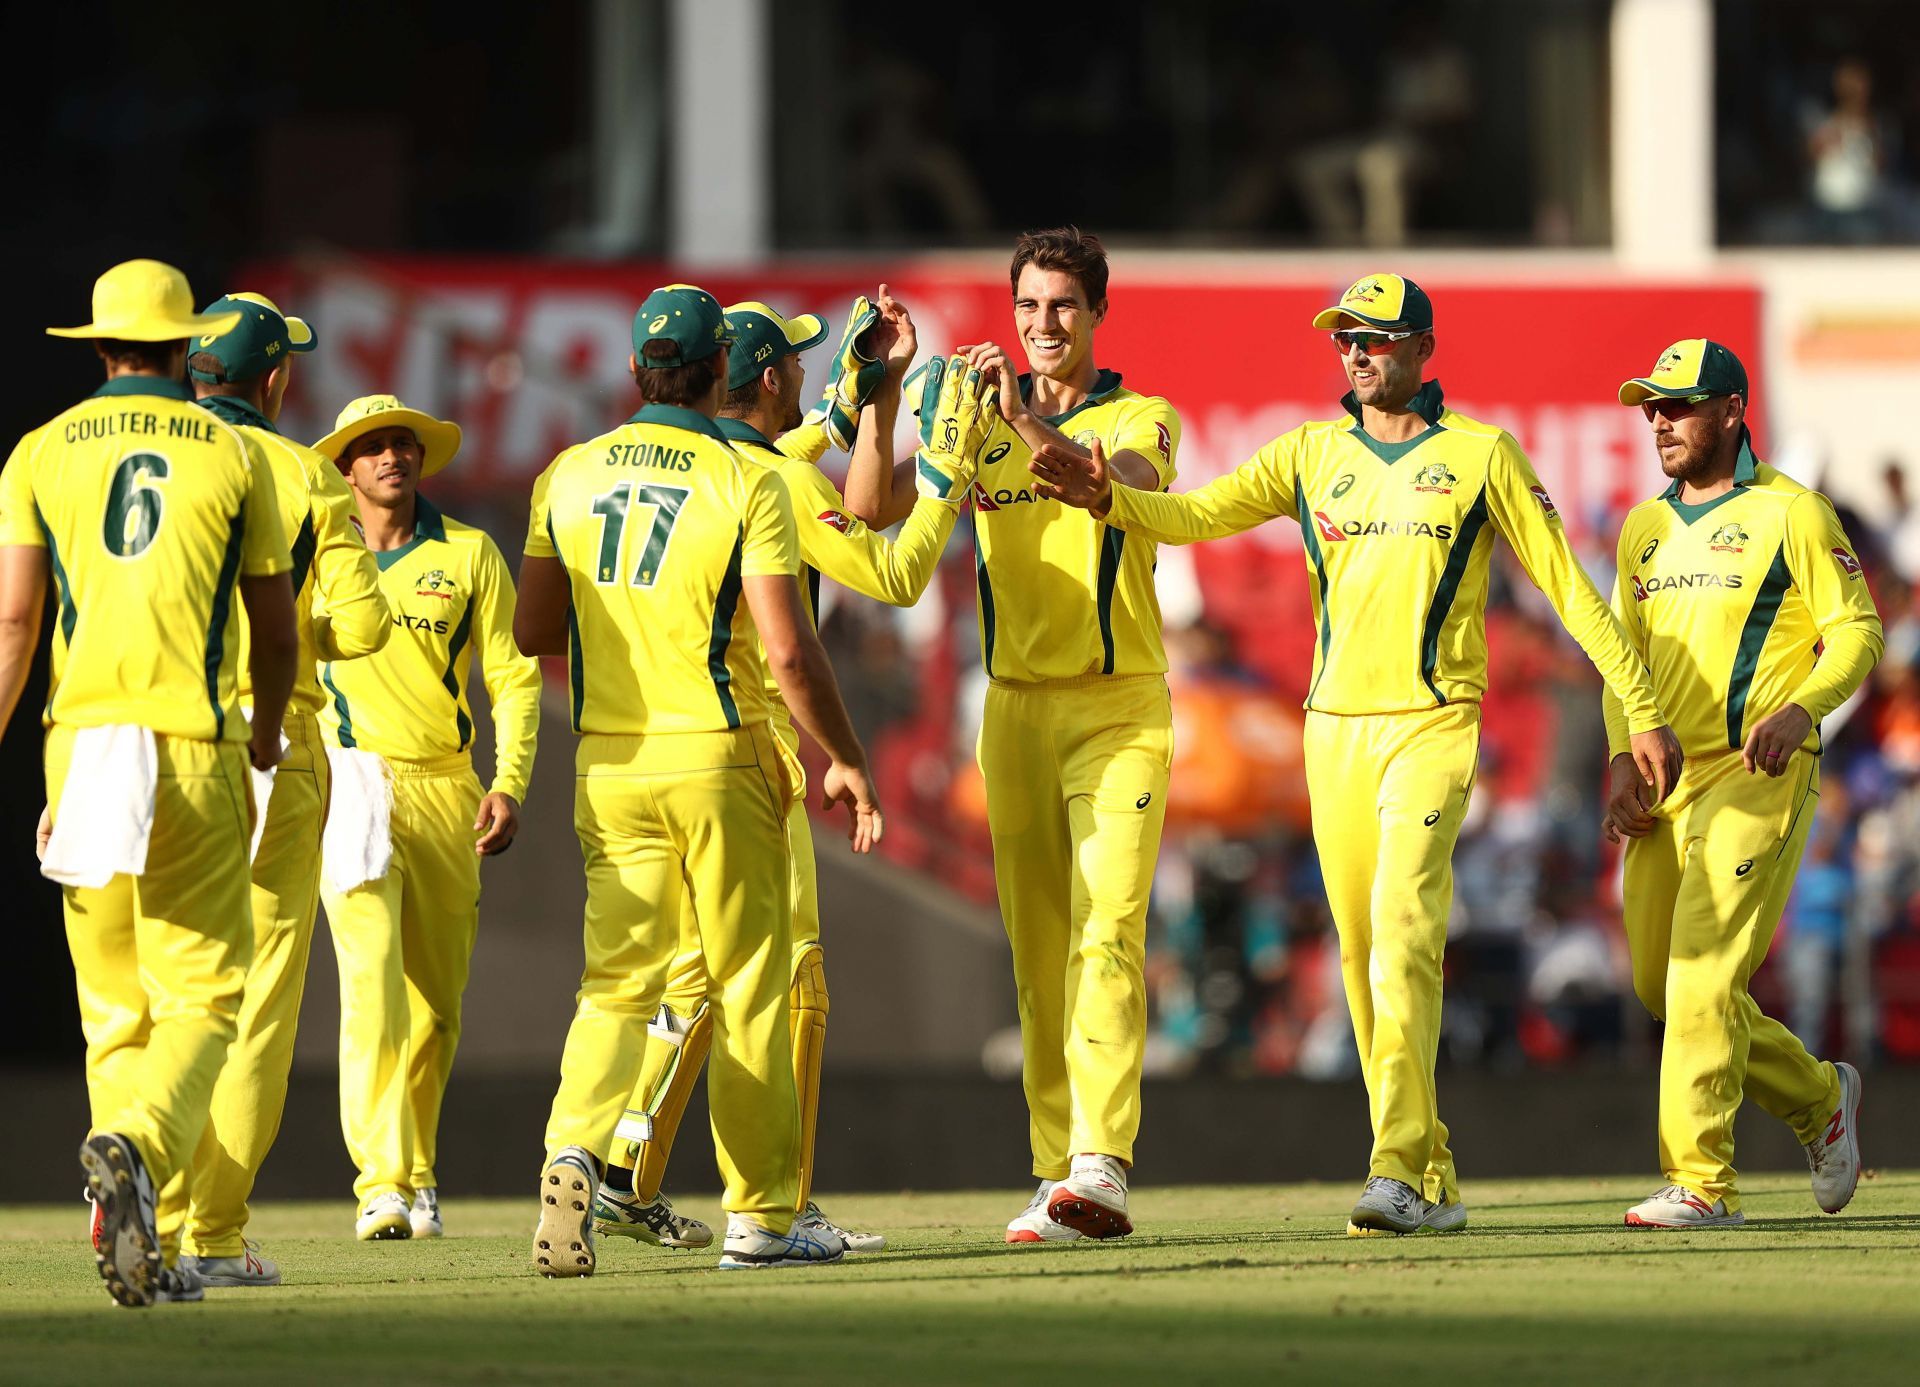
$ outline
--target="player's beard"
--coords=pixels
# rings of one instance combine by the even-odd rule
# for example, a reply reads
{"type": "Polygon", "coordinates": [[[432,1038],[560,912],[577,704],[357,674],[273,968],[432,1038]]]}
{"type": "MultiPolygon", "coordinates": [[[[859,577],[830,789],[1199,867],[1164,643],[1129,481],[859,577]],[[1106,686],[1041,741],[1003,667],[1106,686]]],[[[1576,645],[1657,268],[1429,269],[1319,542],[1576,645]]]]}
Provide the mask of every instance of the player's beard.
{"type": "Polygon", "coordinates": [[[1682,450],[1676,453],[1660,452],[1659,457],[1663,473],[1671,479],[1690,485],[1701,484],[1714,469],[1715,459],[1713,449],[1682,441],[1682,450]]]}
{"type": "Polygon", "coordinates": [[[804,412],[801,406],[797,391],[783,399],[784,405],[780,429],[783,433],[799,427],[804,419],[804,412]]]}

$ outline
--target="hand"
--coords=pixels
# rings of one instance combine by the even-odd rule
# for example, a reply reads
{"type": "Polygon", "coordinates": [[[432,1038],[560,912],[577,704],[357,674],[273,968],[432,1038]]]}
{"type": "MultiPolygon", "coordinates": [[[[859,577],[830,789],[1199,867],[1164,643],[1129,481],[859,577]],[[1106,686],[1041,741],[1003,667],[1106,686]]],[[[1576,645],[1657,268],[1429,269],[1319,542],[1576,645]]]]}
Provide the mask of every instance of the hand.
{"type": "Polygon", "coordinates": [[[35,834],[35,849],[37,859],[44,862],[49,845],[52,829],[50,806],[43,806],[37,824],[35,834]]]}
{"type": "Polygon", "coordinates": [[[848,805],[851,817],[847,836],[855,853],[868,853],[882,839],[884,826],[881,808],[865,766],[835,762],[829,766],[822,779],[823,808],[830,809],[836,802],[848,805]]]}
{"type": "Polygon", "coordinates": [[[1754,725],[1742,748],[1742,764],[1749,774],[1758,769],[1775,778],[1783,774],[1794,752],[1803,744],[1813,725],[1810,715],[1796,704],[1789,703],[1754,725]]]}
{"type": "Polygon", "coordinates": [[[512,797],[502,792],[491,792],[483,797],[473,827],[474,831],[480,835],[476,843],[476,854],[483,857],[502,854],[511,847],[519,826],[519,806],[512,797]]]}
{"type": "Polygon", "coordinates": [[[967,366],[958,356],[948,361],[942,374],[938,398],[931,407],[922,401],[922,444],[916,459],[916,489],[919,495],[957,505],[964,501],[975,476],[977,457],[998,419],[986,402],[987,389],[980,372],[967,366]]]}
{"type": "Polygon", "coordinates": [[[956,351],[972,368],[980,371],[984,380],[998,389],[998,402],[1002,418],[1015,425],[1031,412],[1019,391],[1019,373],[1005,351],[995,343],[990,343],[960,346],[956,351]]]}
{"type": "Polygon", "coordinates": [[[263,772],[271,770],[278,765],[283,758],[284,752],[281,742],[281,728],[277,725],[270,730],[256,724],[252,729],[249,745],[249,753],[252,766],[257,770],[263,772]]]}
{"type": "Polygon", "coordinates": [[[1038,479],[1034,490],[1042,496],[1089,511],[1096,518],[1103,518],[1109,513],[1112,497],[1112,479],[1102,445],[1096,438],[1091,444],[1088,456],[1082,456],[1079,451],[1053,443],[1045,444],[1035,452],[1028,469],[1038,479]]]}
{"type": "Polygon", "coordinates": [[[1653,792],[1648,804],[1661,804],[1678,781],[1683,770],[1684,758],[1680,744],[1670,726],[1664,725],[1648,731],[1630,735],[1631,755],[1644,782],[1653,792]]]}
{"type": "Polygon", "coordinates": [[[881,283],[875,305],[880,317],[873,330],[872,345],[885,364],[888,378],[896,383],[904,378],[917,352],[917,331],[906,306],[891,295],[889,285],[881,283]]]}
{"type": "Polygon", "coordinates": [[[1623,837],[1634,838],[1645,837],[1652,829],[1654,820],[1648,812],[1650,788],[1632,754],[1621,754],[1611,761],[1608,801],[1603,815],[1603,831],[1608,842],[1619,842],[1623,837]]]}

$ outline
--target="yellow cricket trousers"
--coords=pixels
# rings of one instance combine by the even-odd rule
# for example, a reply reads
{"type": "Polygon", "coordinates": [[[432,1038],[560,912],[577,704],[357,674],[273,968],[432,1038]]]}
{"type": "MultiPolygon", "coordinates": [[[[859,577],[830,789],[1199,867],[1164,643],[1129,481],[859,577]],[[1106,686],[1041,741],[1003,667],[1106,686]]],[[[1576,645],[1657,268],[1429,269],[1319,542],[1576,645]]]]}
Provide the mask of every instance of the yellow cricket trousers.
{"type": "Polygon", "coordinates": [[[1659,1151],[1667,1179],[1735,1212],[1740,1206],[1733,1163],[1735,1115],[1745,1095],[1790,1125],[1803,1144],[1816,1138],[1841,1098],[1835,1066],[1815,1059],[1782,1023],[1761,1013],[1748,990],[1752,975],[1767,955],[1813,821],[1818,799],[1818,759],[1802,749],[1779,778],[1746,773],[1736,750],[1708,761],[1688,760],[1682,781],[1657,812],[1651,834],[1627,842],[1623,892],[1624,918],[1637,994],[1652,1014],[1665,1020],[1660,1076],[1659,1151]]]}
{"type": "MultiPolygon", "coordinates": [[[[790,800],[786,821],[791,880],[792,964],[790,971],[791,1047],[802,1128],[797,1171],[796,1212],[803,1212],[811,1196],[814,1142],[817,1130],[819,1046],[798,1033],[803,1019],[823,1030],[827,1006],[813,842],[804,799],[790,800]]],[[[690,907],[683,907],[680,939],[667,976],[663,1004],[681,1020],[692,1021],[709,999],[711,983],[696,920],[690,907]]],[[[681,1053],[678,1047],[650,1036],[624,1117],[632,1120],[651,1113],[663,1081],[681,1053]]],[[[612,1163],[641,1170],[644,1142],[622,1139],[613,1148],[612,1163]]],[[[655,1121],[651,1140],[670,1146],[677,1129],[677,1118],[668,1127],[655,1121]]],[[[641,1198],[652,1198],[658,1190],[635,1187],[641,1198]]],[[[790,775],[798,771],[798,760],[786,761],[790,775]]],[[[692,1076],[676,1076],[675,1082],[691,1084],[692,1076]]],[[[664,1171],[666,1156],[662,1154],[657,1164],[664,1171]]]]}
{"type": "Polygon", "coordinates": [[[213,1090],[207,1122],[186,1177],[172,1180],[161,1198],[158,1218],[165,1237],[185,1223],[184,1251],[203,1257],[231,1257],[243,1254],[250,1192],[281,1125],[318,901],[321,839],[329,788],[328,762],[313,718],[290,713],[282,728],[289,745],[274,777],[270,802],[255,809],[266,820],[251,870],[253,950],[234,1039],[213,1090]]]}
{"type": "MultiPolygon", "coordinates": [[[[64,887],[63,904],[84,1036],[92,1131],[125,1134],[137,1146],[157,1189],[186,1167],[207,1121],[210,1097],[235,1030],[253,944],[246,880],[251,811],[245,746],[237,742],[205,742],[156,734],[158,775],[146,870],[138,877],[118,876],[102,889],[64,887]]],[[[75,730],[55,725],[46,735],[45,768],[49,804],[60,805],[75,730]]]]}
{"type": "Polygon", "coordinates": [[[1441,1017],[1445,941],[1453,889],[1451,856],[1468,806],[1478,761],[1479,705],[1462,703],[1427,711],[1368,715],[1306,714],[1304,745],[1312,824],[1327,896],[1339,937],[1343,981],[1368,1094],[1374,1140],[1368,1174],[1405,1182],[1432,1202],[1451,1202],[1459,1196],[1447,1129],[1438,1117],[1434,1074],[1441,1017]]]}
{"type": "Polygon", "coordinates": [[[1143,975],[1147,907],[1164,820],[1173,745],[1170,699],[1163,676],[1094,676],[1024,685],[994,680],[987,692],[977,751],[986,789],[998,898],[1011,949],[1023,1043],[1023,1083],[1029,1111],[1033,1173],[1042,1179],[1064,1179],[1075,1154],[1106,1154],[1130,1163],[1140,1120],[1140,1077],[1147,1031],[1143,975]]]}
{"type": "Polygon", "coordinates": [[[575,820],[586,868],[585,965],[546,1134],[547,1156],[574,1144],[606,1159],[642,1060],[649,1025],[661,1003],[689,904],[704,956],[715,1035],[709,1075],[710,1106],[727,1210],[783,1233],[793,1221],[800,1122],[792,1072],[788,980],[791,951],[791,887],[785,821],[791,793],[769,725],[761,722],[727,732],[632,736],[582,735],[577,755],[575,820]]]}
{"type": "Polygon", "coordinates": [[[436,1187],[437,1124],[461,1029],[461,1003],[477,931],[480,876],[473,824],[483,792],[465,752],[418,763],[387,758],[392,794],[392,862],[386,875],[343,894],[321,885],[339,970],[341,1002],[340,1069],[342,1127],[348,1151],[358,1170],[354,1190],[362,1206],[375,1195],[436,1187]]]}

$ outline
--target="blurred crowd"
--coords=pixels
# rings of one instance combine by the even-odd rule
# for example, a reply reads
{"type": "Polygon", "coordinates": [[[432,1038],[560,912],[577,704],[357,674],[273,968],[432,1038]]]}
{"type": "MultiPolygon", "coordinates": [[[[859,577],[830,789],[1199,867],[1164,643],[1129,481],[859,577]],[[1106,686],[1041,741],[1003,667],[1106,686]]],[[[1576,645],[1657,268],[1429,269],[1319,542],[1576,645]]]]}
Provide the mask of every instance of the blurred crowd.
{"type": "MultiPolygon", "coordinates": [[[[1247,659],[1246,645],[1310,632],[1304,571],[1295,553],[1260,579],[1262,625],[1216,625],[1225,594],[1203,592],[1183,551],[1162,549],[1161,578],[1180,750],[1150,920],[1148,970],[1152,1030],[1148,1071],[1351,1077],[1358,1071],[1341,988],[1338,953],[1307,818],[1297,747],[1305,662],[1247,659]]],[[[1482,766],[1456,859],[1456,893],[1449,938],[1442,1063],[1491,1067],[1651,1062],[1658,1030],[1633,995],[1619,914],[1620,854],[1598,832],[1605,745],[1597,677],[1502,544],[1489,606],[1490,690],[1483,712],[1482,766]]],[[[1819,1052],[1860,1062],[1920,1062],[1920,509],[1899,463],[1886,466],[1883,503],[1864,512],[1841,507],[1887,630],[1886,657],[1863,693],[1826,722],[1820,808],[1793,896],[1753,993],[1819,1052]]],[[[890,824],[882,851],[990,907],[994,890],[970,717],[980,700],[970,543],[955,543],[935,594],[908,612],[830,598],[822,626],[860,729],[884,774],[890,824]]],[[[1611,553],[1584,555],[1606,590],[1611,553]]]]}

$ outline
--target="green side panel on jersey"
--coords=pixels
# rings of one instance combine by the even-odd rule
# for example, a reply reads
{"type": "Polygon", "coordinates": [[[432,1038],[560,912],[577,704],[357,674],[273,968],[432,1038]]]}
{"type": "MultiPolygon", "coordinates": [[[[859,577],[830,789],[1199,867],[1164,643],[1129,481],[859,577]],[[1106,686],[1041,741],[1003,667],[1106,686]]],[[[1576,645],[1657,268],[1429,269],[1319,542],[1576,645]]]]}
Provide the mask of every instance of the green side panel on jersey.
{"type": "Polygon", "coordinates": [[[461,706],[458,681],[456,673],[457,662],[470,637],[473,609],[471,598],[450,639],[446,667],[441,682],[455,702],[458,747],[466,751],[471,741],[473,729],[465,708],[461,706]]]}
{"type": "Polygon", "coordinates": [[[1319,666],[1308,693],[1307,705],[1310,710],[1320,677],[1324,674],[1330,645],[1331,616],[1328,604],[1328,581],[1324,559],[1313,517],[1297,473],[1294,480],[1298,517],[1304,544],[1316,578],[1319,597],[1320,617],[1318,636],[1319,666]]]}
{"type": "Polygon", "coordinates": [[[1423,630],[1421,649],[1421,676],[1439,705],[1448,702],[1435,683],[1438,642],[1470,560],[1476,542],[1490,515],[1484,486],[1473,506],[1462,520],[1446,565],[1436,588],[1423,630]]]}
{"type": "Polygon", "coordinates": [[[1783,543],[1761,584],[1742,631],[1734,659],[1728,688],[1726,721],[1729,747],[1736,750],[1744,744],[1743,730],[1746,705],[1761,654],[1791,580],[1783,543]]]}
{"type": "Polygon", "coordinates": [[[245,522],[245,506],[231,520],[229,538],[215,585],[205,647],[204,665],[210,702],[215,718],[215,741],[221,740],[224,733],[224,711],[219,698],[219,674],[224,658],[224,633],[231,611],[232,600],[240,563],[245,522]]]}
{"type": "Polygon", "coordinates": [[[1113,674],[1115,665],[1115,649],[1112,628],[1112,604],[1126,538],[1126,531],[1108,527],[1104,535],[1097,577],[1096,598],[1098,621],[1102,641],[1103,655],[1102,674],[1113,674]]]}
{"type": "Polygon", "coordinates": [[[732,628],[742,588],[742,570],[744,531],[736,539],[722,584],[717,593],[709,649],[709,670],[729,728],[738,728],[741,724],[737,706],[730,689],[731,674],[725,659],[732,639],[732,628]]]}

